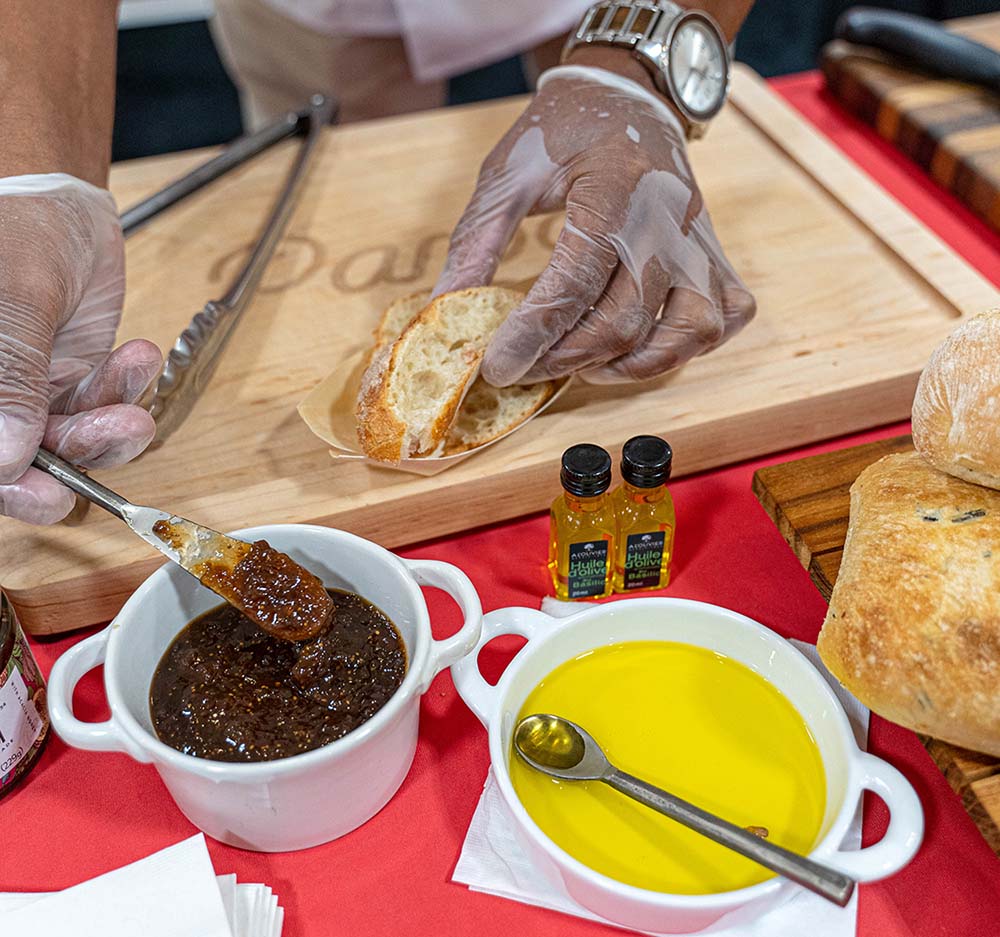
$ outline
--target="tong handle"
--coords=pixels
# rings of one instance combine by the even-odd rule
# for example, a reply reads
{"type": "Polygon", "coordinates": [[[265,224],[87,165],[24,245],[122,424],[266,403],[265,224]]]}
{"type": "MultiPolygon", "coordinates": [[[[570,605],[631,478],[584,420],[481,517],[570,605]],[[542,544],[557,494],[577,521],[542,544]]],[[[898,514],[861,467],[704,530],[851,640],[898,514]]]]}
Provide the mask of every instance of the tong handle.
{"type": "Polygon", "coordinates": [[[123,234],[127,237],[159,213],[273,145],[299,131],[304,117],[308,117],[308,112],[289,112],[281,119],[252,134],[240,137],[231,143],[219,154],[123,212],[120,217],[123,234]]]}
{"type": "Polygon", "coordinates": [[[184,420],[214,371],[224,346],[246,307],[286,226],[305,177],[308,164],[320,139],[323,127],[329,123],[335,111],[335,104],[322,95],[314,95],[309,108],[295,117],[306,127],[305,138],[261,234],[246,263],[222,298],[209,301],[177,339],[168,354],[148,408],[158,424],[154,444],[162,443],[184,420]]]}

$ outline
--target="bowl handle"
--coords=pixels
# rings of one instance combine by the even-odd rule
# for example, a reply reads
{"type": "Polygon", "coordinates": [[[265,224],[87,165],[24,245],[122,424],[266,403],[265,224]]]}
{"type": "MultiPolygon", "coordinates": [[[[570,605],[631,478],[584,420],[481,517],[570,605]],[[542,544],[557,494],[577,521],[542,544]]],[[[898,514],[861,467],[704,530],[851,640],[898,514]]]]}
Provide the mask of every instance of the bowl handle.
{"type": "Polygon", "coordinates": [[[449,594],[458,604],[463,614],[463,624],[455,634],[446,639],[432,641],[427,670],[422,678],[421,693],[425,691],[435,676],[442,670],[452,665],[470,652],[480,638],[483,620],[481,603],[473,585],[464,572],[451,564],[439,561],[418,559],[416,560],[402,560],[418,584],[441,589],[449,594]]]}
{"type": "Polygon", "coordinates": [[[47,703],[53,728],[67,744],[84,750],[124,752],[144,764],[153,760],[126,737],[113,718],[103,722],[89,723],[78,720],[73,713],[72,706],[73,693],[79,681],[87,672],[104,663],[112,625],[77,643],[59,657],[53,666],[49,677],[47,703]]]}
{"type": "MultiPolygon", "coordinates": [[[[478,658],[483,647],[495,638],[506,635],[519,635],[525,637],[529,643],[538,635],[550,632],[558,620],[531,608],[511,607],[493,611],[485,616],[481,637],[471,653],[454,664],[451,670],[456,689],[463,700],[484,725],[489,726],[489,719],[499,685],[491,685],[483,677],[479,669],[478,658]]],[[[526,644],[515,656],[515,660],[527,648],[526,644]]]]}
{"type": "Polygon", "coordinates": [[[829,856],[829,864],[860,882],[877,881],[897,872],[911,860],[921,845],[924,829],[924,816],[918,796],[912,786],[902,773],[884,760],[865,752],[857,752],[858,765],[862,773],[860,789],[874,792],[889,807],[890,817],[888,828],[880,841],[870,846],[858,850],[838,851],[829,856]]]}

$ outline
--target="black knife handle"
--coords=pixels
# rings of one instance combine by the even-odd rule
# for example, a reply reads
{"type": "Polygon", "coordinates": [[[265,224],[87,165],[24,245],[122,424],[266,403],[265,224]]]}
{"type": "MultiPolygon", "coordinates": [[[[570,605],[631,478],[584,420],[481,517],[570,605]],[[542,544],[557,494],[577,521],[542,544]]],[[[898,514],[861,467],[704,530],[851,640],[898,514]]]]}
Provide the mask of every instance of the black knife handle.
{"type": "Polygon", "coordinates": [[[923,68],[948,78],[981,84],[1000,94],[1000,52],[972,40],[948,31],[935,21],[912,14],[860,6],[850,8],[841,15],[835,26],[835,36],[852,43],[876,47],[904,58],[923,68]]]}

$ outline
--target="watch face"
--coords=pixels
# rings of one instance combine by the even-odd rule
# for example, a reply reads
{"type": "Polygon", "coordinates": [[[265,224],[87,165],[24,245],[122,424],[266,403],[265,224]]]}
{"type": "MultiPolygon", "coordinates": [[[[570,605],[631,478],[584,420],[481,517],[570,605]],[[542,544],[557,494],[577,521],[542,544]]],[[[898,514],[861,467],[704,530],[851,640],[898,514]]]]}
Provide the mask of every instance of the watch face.
{"type": "Polygon", "coordinates": [[[670,82],[677,103],[695,119],[707,119],[716,113],[724,101],[728,77],[727,54],[720,36],[712,24],[696,13],[684,15],[677,23],[670,38],[668,64],[670,82]]]}

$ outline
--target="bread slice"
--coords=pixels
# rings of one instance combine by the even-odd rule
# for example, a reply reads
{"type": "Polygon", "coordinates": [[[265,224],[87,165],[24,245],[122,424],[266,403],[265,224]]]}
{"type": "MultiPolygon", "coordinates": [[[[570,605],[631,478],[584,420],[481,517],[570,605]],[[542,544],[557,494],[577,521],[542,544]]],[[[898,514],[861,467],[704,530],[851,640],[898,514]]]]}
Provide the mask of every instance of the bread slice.
{"type": "Polygon", "coordinates": [[[889,455],[863,471],[851,488],[850,522],[841,566],[817,646],[826,667],[859,699],[877,713],[910,729],[1000,757],[1000,492],[965,482],[932,468],[916,453],[889,455]]]}
{"type": "Polygon", "coordinates": [[[410,294],[390,303],[373,333],[374,344],[358,400],[358,434],[364,450],[370,457],[386,461],[440,452],[451,454],[479,446],[509,431],[537,411],[556,391],[555,381],[496,389],[477,377],[479,365],[492,334],[523,296],[517,292],[497,287],[483,287],[446,294],[427,304],[427,293],[410,294]]]}
{"type": "Polygon", "coordinates": [[[396,341],[411,322],[430,302],[430,291],[419,291],[396,299],[386,308],[373,332],[374,343],[369,358],[369,363],[376,352],[388,344],[396,341]]]}
{"type": "Polygon", "coordinates": [[[527,385],[514,385],[498,389],[478,377],[469,390],[445,439],[443,453],[448,455],[466,451],[484,444],[505,434],[532,416],[552,397],[559,385],[555,380],[527,385]]]}
{"type": "Polygon", "coordinates": [[[977,316],[963,323],[934,351],[920,378],[912,407],[912,428],[915,446],[924,458],[938,469],[977,484],[1000,489],[1000,308],[977,316]]]}

